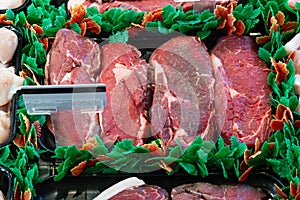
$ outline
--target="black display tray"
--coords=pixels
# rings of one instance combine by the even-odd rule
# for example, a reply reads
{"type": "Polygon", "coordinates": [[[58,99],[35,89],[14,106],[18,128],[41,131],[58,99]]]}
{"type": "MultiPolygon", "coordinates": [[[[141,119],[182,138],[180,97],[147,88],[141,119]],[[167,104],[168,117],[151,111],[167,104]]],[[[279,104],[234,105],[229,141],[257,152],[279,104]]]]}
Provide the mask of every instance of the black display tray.
{"type": "Polygon", "coordinates": [[[0,165],[0,191],[4,194],[6,199],[8,200],[12,200],[13,198],[13,176],[11,172],[5,167],[0,165]]]}
{"type": "MultiPolygon", "coordinates": [[[[55,182],[52,177],[47,178],[43,183],[36,185],[36,192],[38,197],[35,197],[34,200],[57,200],[62,199],[85,200],[89,200],[94,198],[107,188],[119,182],[120,181],[133,176],[142,179],[146,184],[157,185],[167,190],[170,195],[172,188],[184,184],[200,182],[208,182],[214,184],[238,184],[237,177],[231,176],[227,179],[224,179],[222,174],[216,173],[211,173],[208,177],[202,178],[199,176],[194,176],[183,174],[170,175],[160,174],[147,174],[129,175],[125,174],[113,175],[80,176],[77,177],[67,176],[62,180],[58,182],[55,182]]],[[[267,195],[266,199],[274,199],[277,194],[274,188],[274,182],[280,187],[284,187],[281,181],[268,173],[262,172],[255,172],[250,174],[246,181],[242,183],[257,187],[267,195]]]]}

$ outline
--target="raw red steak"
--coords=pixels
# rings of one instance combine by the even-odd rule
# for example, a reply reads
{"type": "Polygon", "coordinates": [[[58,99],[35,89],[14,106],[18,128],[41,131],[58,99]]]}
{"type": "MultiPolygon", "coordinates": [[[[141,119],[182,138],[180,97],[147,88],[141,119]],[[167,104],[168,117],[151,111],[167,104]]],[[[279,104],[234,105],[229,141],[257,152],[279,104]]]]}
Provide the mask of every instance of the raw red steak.
{"type": "Polygon", "coordinates": [[[269,96],[271,92],[271,90],[267,83],[267,79],[268,73],[264,69],[268,67],[264,62],[259,59],[257,52],[257,47],[254,41],[249,36],[229,36],[220,40],[211,52],[213,67],[221,77],[226,95],[227,102],[227,106],[225,124],[222,133],[224,140],[229,144],[230,137],[234,135],[241,141],[250,146],[254,146],[257,137],[261,143],[262,142],[269,138],[271,131],[269,124],[271,119],[271,108],[269,96]]]}
{"type": "Polygon", "coordinates": [[[192,2],[181,0],[183,1],[165,0],[110,0],[102,0],[104,1],[98,0],[69,0],[68,3],[68,9],[70,10],[73,6],[77,4],[81,4],[87,8],[90,7],[95,7],[99,9],[100,13],[102,13],[112,8],[120,8],[125,9],[134,10],[138,12],[150,12],[155,10],[166,6],[169,4],[173,5],[173,6],[177,7],[181,5],[185,11],[193,9],[198,11],[202,11],[206,9],[208,9],[213,10],[216,4],[223,5],[225,5],[232,1],[230,0],[220,0],[212,1],[214,0],[208,1],[198,1],[192,2]]]}
{"type": "Polygon", "coordinates": [[[158,8],[161,8],[169,4],[171,4],[175,6],[183,5],[185,7],[191,7],[192,3],[175,2],[172,0],[121,0],[117,1],[111,0],[106,0],[102,1],[98,0],[69,0],[68,3],[68,9],[70,10],[73,6],[77,4],[81,4],[87,8],[90,7],[97,7],[101,13],[108,10],[112,8],[120,8],[125,9],[134,10],[138,12],[145,12],[145,11],[149,12],[154,10],[158,8]]]}
{"type": "Polygon", "coordinates": [[[102,129],[101,137],[106,144],[113,144],[118,138],[123,139],[132,139],[135,144],[143,144],[143,139],[149,137],[149,123],[144,114],[144,106],[143,101],[146,97],[146,91],[148,83],[148,77],[147,77],[149,66],[144,59],[141,58],[141,52],[136,48],[130,45],[123,43],[114,43],[105,45],[101,49],[102,56],[101,59],[101,73],[98,82],[106,84],[107,100],[107,105],[104,109],[101,119],[102,129]]]}
{"type": "Polygon", "coordinates": [[[150,12],[163,7],[169,4],[170,4],[177,7],[177,6],[181,5],[185,7],[193,6],[192,5],[192,3],[186,3],[178,2],[174,2],[174,0],[129,0],[121,1],[115,1],[107,3],[105,3],[99,6],[100,12],[101,13],[108,10],[112,8],[120,8],[125,9],[134,10],[137,12],[150,12]]]}
{"type": "MultiPolygon", "coordinates": [[[[66,29],[62,29],[57,32],[54,43],[48,54],[47,63],[45,67],[45,83],[53,85],[70,84],[76,84],[95,83],[95,79],[99,76],[100,70],[100,49],[97,43],[87,38],[83,37],[71,30],[66,29]]],[[[94,136],[94,134],[99,134],[100,130],[98,115],[95,114],[83,113],[75,111],[60,111],[52,114],[52,125],[49,120],[48,123],[49,127],[55,134],[57,145],[71,145],[75,144],[79,147],[90,137],[94,136]]]]}
{"type": "Polygon", "coordinates": [[[197,37],[183,36],[179,36],[170,40],[154,51],[150,59],[150,64],[154,67],[155,75],[155,89],[153,98],[153,102],[151,110],[151,120],[152,134],[159,138],[163,138],[167,144],[177,138],[184,146],[188,146],[195,138],[196,136],[200,135],[205,139],[214,139],[214,133],[215,129],[222,130],[216,126],[219,124],[214,124],[214,87],[215,81],[212,70],[211,60],[205,46],[197,37]]]}
{"type": "Polygon", "coordinates": [[[205,183],[199,182],[200,183],[187,184],[179,186],[172,189],[171,196],[173,200],[215,200],[223,199],[238,200],[257,200],[262,199],[267,196],[261,191],[251,186],[242,184],[238,185],[214,185],[209,183],[205,183]]]}
{"type": "Polygon", "coordinates": [[[67,29],[62,29],[57,32],[53,46],[52,46],[47,58],[47,63],[45,67],[45,83],[50,85],[71,84],[93,83],[99,75],[100,71],[100,49],[98,44],[90,39],[83,37],[75,32],[71,30],[67,29]]]}
{"type": "Polygon", "coordinates": [[[143,186],[134,187],[127,189],[121,192],[110,198],[108,199],[111,200],[168,200],[168,192],[164,189],[161,188],[157,186],[147,185],[141,185],[143,186]]]}

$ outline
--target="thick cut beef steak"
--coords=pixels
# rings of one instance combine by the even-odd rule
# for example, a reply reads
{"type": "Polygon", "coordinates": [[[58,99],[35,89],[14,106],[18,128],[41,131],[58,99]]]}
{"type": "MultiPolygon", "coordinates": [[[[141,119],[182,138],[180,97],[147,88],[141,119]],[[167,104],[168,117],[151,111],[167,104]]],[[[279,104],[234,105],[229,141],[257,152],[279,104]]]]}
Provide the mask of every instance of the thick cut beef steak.
{"type": "MultiPolygon", "coordinates": [[[[87,38],[83,37],[71,30],[66,29],[62,29],[57,32],[54,43],[48,54],[47,63],[45,67],[45,83],[53,85],[70,84],[78,84],[95,83],[95,79],[99,76],[100,70],[100,49],[97,43],[87,38]]],[[[67,110],[68,111],[61,111],[52,114],[52,123],[48,121],[49,128],[55,133],[56,141],[58,145],[71,145],[75,144],[80,147],[81,144],[85,143],[86,139],[93,136],[95,134],[99,134],[100,130],[98,115],[67,110]]]]}
{"type": "Polygon", "coordinates": [[[201,182],[197,183],[187,184],[176,187],[172,189],[171,196],[173,200],[221,200],[225,199],[236,200],[257,200],[262,199],[267,196],[260,190],[248,185],[243,184],[235,185],[216,185],[208,183],[201,182]]]}
{"type": "Polygon", "coordinates": [[[185,146],[189,145],[195,138],[196,136],[200,135],[205,139],[212,139],[214,127],[212,124],[214,112],[213,104],[214,96],[214,88],[215,80],[213,74],[211,60],[205,46],[197,37],[185,36],[179,36],[170,40],[155,50],[150,59],[150,63],[154,69],[155,87],[151,112],[151,120],[152,134],[159,138],[163,138],[166,143],[172,143],[177,138],[185,146]]]}
{"type": "Polygon", "coordinates": [[[270,135],[271,131],[269,124],[271,119],[271,106],[269,103],[269,97],[271,90],[267,83],[267,79],[268,73],[264,70],[267,66],[263,61],[259,59],[257,52],[257,47],[254,41],[249,36],[228,36],[220,40],[211,52],[213,67],[220,76],[226,96],[227,102],[227,106],[225,124],[222,132],[222,136],[228,144],[231,136],[236,136],[241,141],[250,146],[254,146],[256,138],[261,142],[265,141],[270,135]]]}
{"type": "Polygon", "coordinates": [[[47,62],[45,68],[45,83],[50,85],[71,84],[93,83],[98,76],[100,72],[100,50],[99,45],[95,42],[88,38],[83,37],[75,32],[71,30],[67,29],[61,29],[56,34],[54,43],[48,55],[47,62]]]}
{"type": "Polygon", "coordinates": [[[146,185],[141,185],[143,186],[134,187],[127,189],[121,192],[110,198],[108,199],[111,200],[168,200],[168,192],[164,189],[163,189],[158,186],[146,185]]]}
{"type": "MultiPolygon", "coordinates": [[[[99,9],[100,13],[102,13],[112,8],[119,8],[124,9],[133,10],[137,12],[150,12],[156,9],[161,8],[169,4],[176,6],[183,5],[183,7],[190,7],[191,10],[193,4],[189,2],[176,2],[172,0],[117,0],[119,1],[111,0],[102,0],[104,1],[98,0],[69,0],[68,3],[68,8],[69,10],[77,4],[81,4],[87,8],[90,7],[95,7],[99,9]]],[[[209,4],[213,4],[213,1],[212,3],[209,4]]]]}
{"type": "Polygon", "coordinates": [[[141,56],[141,52],[136,47],[123,43],[113,43],[105,45],[101,48],[102,57],[101,58],[101,73],[98,82],[106,84],[107,100],[107,104],[100,118],[102,129],[101,137],[104,142],[108,144],[113,144],[118,139],[132,139],[135,144],[143,144],[143,139],[148,137],[149,131],[149,121],[143,113],[145,108],[143,101],[146,97],[146,90],[149,83],[148,78],[149,65],[141,56]]]}

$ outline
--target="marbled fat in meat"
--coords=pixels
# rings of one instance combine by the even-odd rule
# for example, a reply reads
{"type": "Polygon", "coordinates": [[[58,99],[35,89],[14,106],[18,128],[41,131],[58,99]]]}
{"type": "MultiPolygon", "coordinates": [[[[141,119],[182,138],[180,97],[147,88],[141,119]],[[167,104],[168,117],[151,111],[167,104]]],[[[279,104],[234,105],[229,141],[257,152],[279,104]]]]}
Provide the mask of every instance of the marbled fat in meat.
{"type": "MultiPolygon", "coordinates": [[[[54,43],[47,56],[47,63],[45,67],[45,83],[53,85],[74,84],[83,84],[96,83],[96,79],[99,75],[100,71],[100,49],[98,44],[90,39],[82,36],[71,30],[67,29],[62,29],[57,32],[54,43]]],[[[52,122],[48,122],[49,129],[53,130],[56,137],[57,145],[71,145],[75,144],[79,147],[86,142],[87,139],[95,135],[100,133],[100,128],[98,115],[94,113],[82,113],[79,111],[74,111],[69,110],[65,111],[61,111],[52,114],[52,122]]]]}
{"type": "Polygon", "coordinates": [[[270,97],[271,89],[268,85],[267,81],[268,77],[268,72],[264,70],[267,68],[266,63],[259,59],[257,46],[251,37],[245,36],[229,36],[221,39],[213,49],[211,52],[213,66],[215,71],[219,74],[224,91],[226,95],[227,106],[225,124],[221,134],[224,139],[227,143],[230,143],[230,137],[235,136],[242,142],[246,142],[247,145],[254,146],[256,138],[262,143],[269,138],[271,131],[270,127],[271,113],[270,97]]]}

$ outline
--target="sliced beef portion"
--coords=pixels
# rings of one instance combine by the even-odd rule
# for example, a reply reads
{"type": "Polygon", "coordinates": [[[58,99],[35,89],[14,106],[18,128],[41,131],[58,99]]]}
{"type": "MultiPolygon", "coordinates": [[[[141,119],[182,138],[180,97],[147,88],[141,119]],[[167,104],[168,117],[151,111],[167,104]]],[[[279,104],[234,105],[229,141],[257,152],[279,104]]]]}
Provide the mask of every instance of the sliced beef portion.
{"type": "Polygon", "coordinates": [[[90,7],[95,7],[99,9],[100,13],[102,13],[112,8],[119,8],[124,9],[133,10],[137,12],[149,12],[159,8],[161,8],[169,4],[176,6],[182,5],[184,7],[188,7],[192,8],[192,3],[188,2],[182,3],[184,2],[176,2],[172,0],[121,0],[117,1],[113,0],[106,0],[102,1],[98,0],[69,0],[68,3],[68,8],[69,10],[77,4],[81,4],[87,8],[90,7]]]}
{"type": "Polygon", "coordinates": [[[229,36],[220,40],[211,52],[213,67],[222,80],[219,84],[223,84],[223,88],[226,95],[227,102],[227,106],[225,124],[222,133],[224,139],[228,144],[230,141],[230,137],[235,136],[242,142],[246,142],[246,145],[253,146],[257,137],[261,143],[269,138],[271,131],[269,124],[271,119],[271,108],[269,96],[271,92],[271,90],[267,83],[267,79],[268,73],[263,69],[268,68],[263,61],[259,59],[257,52],[257,47],[254,41],[249,36],[229,36]]]}
{"type": "Polygon", "coordinates": [[[100,71],[100,50],[99,45],[95,42],[88,38],[83,37],[72,30],[66,29],[62,29],[57,32],[53,46],[48,54],[47,63],[45,67],[45,83],[50,85],[71,84],[89,83],[93,83],[99,75],[100,71]]]}
{"type": "Polygon", "coordinates": [[[141,186],[133,187],[125,190],[121,192],[110,198],[108,199],[111,200],[155,200],[168,200],[168,192],[164,189],[160,188],[159,186],[147,185],[143,185],[141,186]]]}
{"type": "MultiPolygon", "coordinates": [[[[45,67],[45,83],[53,85],[70,84],[81,84],[94,83],[100,72],[100,49],[97,43],[89,39],[82,36],[71,30],[66,29],[62,29],[57,32],[54,43],[48,54],[48,61],[45,67]]],[[[98,115],[91,113],[82,113],[79,111],[74,111],[69,110],[65,111],[60,111],[51,115],[52,122],[48,122],[49,128],[50,130],[54,131],[57,145],[71,145],[75,144],[79,147],[89,138],[100,133],[99,119],[98,115]]]]}
{"type": "Polygon", "coordinates": [[[243,184],[235,185],[216,185],[208,183],[200,182],[199,183],[187,184],[176,187],[172,189],[171,196],[173,200],[221,200],[225,199],[236,200],[253,200],[253,199],[257,200],[265,198],[266,194],[259,190],[251,186],[243,184]]]}
{"type": "Polygon", "coordinates": [[[107,106],[105,107],[100,119],[101,119],[102,131],[101,136],[102,140],[108,144],[112,144],[118,139],[132,139],[135,144],[143,144],[143,139],[148,137],[149,131],[149,121],[144,114],[145,107],[143,102],[146,97],[146,93],[149,82],[147,75],[149,70],[149,66],[144,59],[141,58],[141,52],[136,48],[130,45],[123,43],[114,43],[105,45],[101,49],[102,56],[101,59],[101,73],[98,82],[106,84],[107,100],[107,106]]]}
{"type": "Polygon", "coordinates": [[[214,99],[214,87],[215,81],[212,70],[211,60],[205,46],[197,37],[183,36],[179,36],[170,40],[154,51],[150,59],[150,64],[154,67],[155,77],[155,89],[153,98],[153,102],[151,110],[151,120],[152,134],[159,138],[163,138],[167,144],[173,141],[177,138],[186,147],[194,140],[196,136],[200,135],[205,139],[213,139],[215,129],[218,124],[213,125],[214,117],[213,101],[214,99]]]}
{"type": "MultiPolygon", "coordinates": [[[[116,1],[104,3],[100,6],[99,5],[100,13],[102,13],[112,8],[120,8],[124,9],[133,10],[137,12],[150,12],[156,9],[161,8],[169,4],[176,6],[182,5],[184,4],[180,2],[176,2],[173,0],[127,0],[123,0],[125,1],[119,0],[121,1],[116,1]]],[[[187,3],[191,5],[193,4],[189,3],[187,3]]]]}
{"type": "Polygon", "coordinates": [[[182,6],[184,10],[188,10],[193,9],[198,11],[202,11],[206,9],[214,9],[215,5],[217,4],[221,5],[225,5],[232,1],[233,0],[227,0],[205,1],[199,1],[193,2],[185,1],[163,0],[101,0],[69,0],[68,3],[68,8],[69,10],[77,4],[81,4],[87,8],[90,7],[95,7],[99,9],[100,13],[102,13],[112,8],[117,8],[133,10],[137,12],[150,12],[155,10],[166,6],[170,4],[176,7],[181,6],[182,6]]]}

